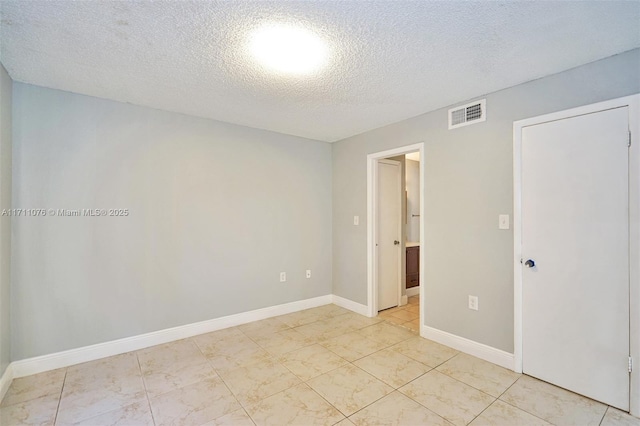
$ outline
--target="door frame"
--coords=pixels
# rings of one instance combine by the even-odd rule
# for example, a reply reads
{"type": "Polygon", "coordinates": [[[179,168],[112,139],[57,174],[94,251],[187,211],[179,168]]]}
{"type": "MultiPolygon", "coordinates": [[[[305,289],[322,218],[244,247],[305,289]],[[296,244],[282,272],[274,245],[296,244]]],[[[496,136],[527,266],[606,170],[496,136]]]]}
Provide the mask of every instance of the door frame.
{"type": "MultiPolygon", "coordinates": [[[[420,155],[420,180],[421,184],[420,215],[420,274],[419,278],[420,294],[420,335],[424,326],[423,320],[424,276],[424,257],[425,253],[424,246],[425,237],[424,214],[424,142],[404,146],[367,155],[367,287],[368,291],[367,302],[367,310],[369,318],[377,316],[377,251],[375,246],[377,223],[377,162],[382,159],[418,151],[420,155]]],[[[401,293],[401,286],[402,280],[400,279],[399,296],[401,293]]]]}
{"type": "Polygon", "coordinates": [[[522,138],[522,128],[530,126],[627,106],[629,114],[629,127],[631,134],[631,145],[629,149],[629,240],[630,290],[629,295],[630,335],[630,355],[636,364],[630,376],[630,411],[632,415],[640,416],[640,94],[638,94],[539,116],[514,122],[513,126],[514,220],[514,256],[513,260],[514,286],[514,371],[522,374],[522,278],[523,266],[521,262],[522,250],[522,138]]]}
{"type": "MultiPolygon", "coordinates": [[[[379,172],[378,171],[380,163],[384,163],[390,165],[398,167],[398,178],[396,183],[398,191],[398,198],[396,201],[399,207],[398,224],[397,234],[400,242],[403,240],[402,231],[402,201],[403,197],[402,186],[402,166],[400,161],[383,158],[375,161],[374,166],[374,173],[376,177],[374,192],[374,198],[376,201],[376,220],[377,222],[378,205],[377,200],[379,196],[378,180],[379,176],[379,172]]],[[[396,297],[397,295],[397,306],[400,306],[402,301],[402,254],[398,251],[397,268],[398,267],[396,297]]],[[[379,291],[378,274],[378,262],[379,258],[378,249],[375,251],[376,261],[374,266],[375,270],[374,280],[376,281],[376,285],[375,289],[379,291]]],[[[376,226],[374,230],[374,241],[377,240],[377,235],[378,227],[376,226]]],[[[376,311],[378,311],[378,301],[377,299],[378,291],[376,291],[376,311]]],[[[375,222],[377,226],[379,223],[375,222]]]]}

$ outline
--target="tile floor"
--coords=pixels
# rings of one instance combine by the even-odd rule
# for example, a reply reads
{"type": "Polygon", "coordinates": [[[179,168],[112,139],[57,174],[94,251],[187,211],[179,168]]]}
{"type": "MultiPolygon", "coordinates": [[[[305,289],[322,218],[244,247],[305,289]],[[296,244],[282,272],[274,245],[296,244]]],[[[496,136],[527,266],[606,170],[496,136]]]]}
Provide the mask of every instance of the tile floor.
{"type": "MultiPolygon", "coordinates": [[[[47,425],[370,425],[640,425],[640,421],[612,408],[529,377],[523,376],[420,337],[410,329],[415,328],[409,315],[381,315],[373,320],[332,305],[320,307],[252,323],[138,351],[14,380],[0,407],[0,425],[42,424],[47,425]],[[396,326],[396,318],[406,328],[396,326]]],[[[409,305],[392,312],[409,312],[417,303],[417,298],[412,298],[409,305]]]]}

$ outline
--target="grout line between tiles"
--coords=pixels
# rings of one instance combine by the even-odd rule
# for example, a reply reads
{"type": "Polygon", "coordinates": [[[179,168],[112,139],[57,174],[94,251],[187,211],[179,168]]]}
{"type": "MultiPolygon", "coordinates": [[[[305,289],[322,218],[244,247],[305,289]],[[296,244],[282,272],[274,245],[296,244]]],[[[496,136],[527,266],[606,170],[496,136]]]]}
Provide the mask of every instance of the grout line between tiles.
{"type": "Polygon", "coordinates": [[[141,368],[141,364],[138,356],[138,352],[136,350],[135,354],[139,369],[140,370],[141,378],[145,392],[145,394],[149,409],[153,424],[156,425],[155,417],[154,416],[150,401],[149,393],[148,393],[146,385],[146,381],[144,379],[144,375],[141,368]]]}
{"type": "Polygon", "coordinates": [[[65,369],[65,374],[63,379],[63,383],[61,388],[55,415],[53,424],[55,425],[56,424],[59,411],[61,402],[61,400],[65,385],[66,381],[67,373],[68,373],[68,369],[65,369]]]}
{"type": "Polygon", "coordinates": [[[501,399],[501,397],[505,394],[521,379],[524,374],[521,374],[515,382],[513,383],[503,392],[501,394],[497,399],[501,402],[520,410],[526,412],[526,413],[531,415],[534,417],[551,424],[552,423],[522,408],[501,399]]]}

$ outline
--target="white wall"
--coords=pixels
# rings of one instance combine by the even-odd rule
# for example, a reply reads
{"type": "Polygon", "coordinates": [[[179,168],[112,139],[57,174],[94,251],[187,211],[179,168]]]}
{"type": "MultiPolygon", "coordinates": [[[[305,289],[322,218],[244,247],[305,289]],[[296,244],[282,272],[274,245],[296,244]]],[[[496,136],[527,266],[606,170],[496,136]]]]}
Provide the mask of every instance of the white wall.
{"type": "Polygon", "coordinates": [[[603,60],[487,95],[487,121],[451,131],[447,129],[447,108],[442,109],[343,140],[333,144],[333,288],[334,294],[363,304],[367,304],[367,225],[361,221],[359,226],[352,226],[353,214],[366,219],[366,158],[367,154],[424,141],[426,146],[424,156],[425,178],[422,189],[425,205],[425,217],[421,218],[425,231],[424,298],[423,315],[426,325],[509,352],[513,352],[513,231],[497,230],[497,220],[500,213],[512,214],[513,199],[512,154],[512,129],[513,121],[640,92],[640,48],[603,60]],[[480,311],[472,311],[467,308],[468,294],[479,295],[480,311]]]}
{"type": "Polygon", "coordinates": [[[415,217],[411,215],[420,215],[420,209],[420,164],[418,161],[407,159],[406,162],[406,189],[407,193],[406,230],[406,240],[410,242],[420,242],[420,216],[415,217]]]}
{"type": "MultiPolygon", "coordinates": [[[[11,208],[12,159],[12,81],[3,66],[0,63],[0,211],[11,208]]],[[[11,259],[11,216],[0,216],[0,377],[3,373],[11,360],[10,297],[11,259]]]]}
{"type": "Polygon", "coordinates": [[[12,352],[16,360],[331,293],[331,146],[326,143],[18,83],[14,84],[13,113],[14,146],[13,205],[18,208],[72,209],[95,208],[128,208],[129,217],[22,217],[13,219],[12,352]],[[287,283],[279,283],[279,271],[287,271],[287,283]],[[313,270],[312,279],[305,279],[305,269],[313,270]]]}

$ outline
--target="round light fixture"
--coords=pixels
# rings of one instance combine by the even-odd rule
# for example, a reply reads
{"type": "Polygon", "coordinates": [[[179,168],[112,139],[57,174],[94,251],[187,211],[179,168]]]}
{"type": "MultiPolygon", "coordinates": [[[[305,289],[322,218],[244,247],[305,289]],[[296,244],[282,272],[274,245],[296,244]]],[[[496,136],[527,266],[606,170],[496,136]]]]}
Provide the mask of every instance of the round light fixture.
{"type": "Polygon", "coordinates": [[[327,62],[328,50],[326,43],[315,33],[299,26],[280,24],[262,26],[251,33],[248,46],[251,54],[256,59],[264,66],[272,70],[286,74],[308,74],[318,70],[327,62]]]}

